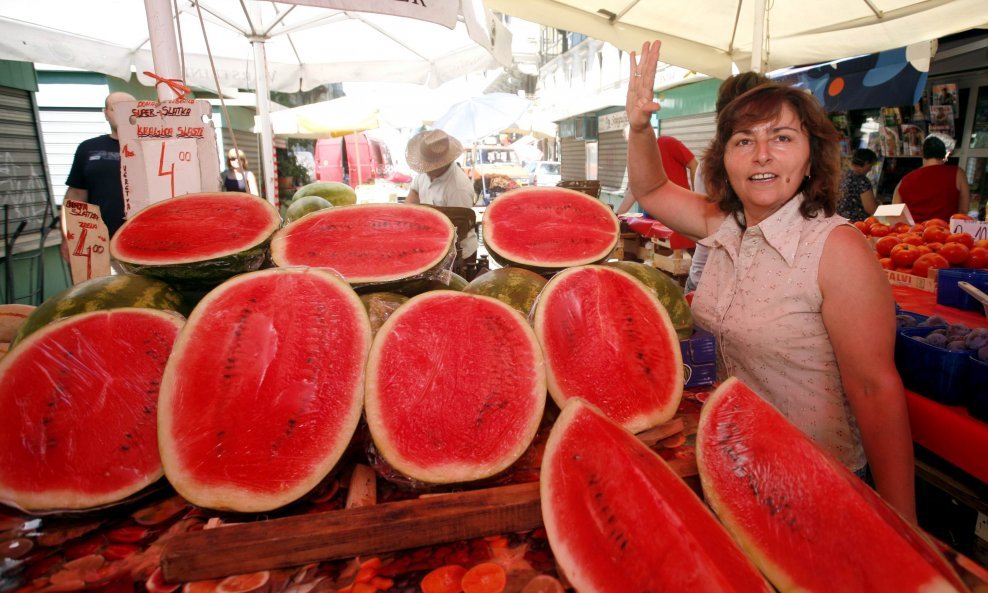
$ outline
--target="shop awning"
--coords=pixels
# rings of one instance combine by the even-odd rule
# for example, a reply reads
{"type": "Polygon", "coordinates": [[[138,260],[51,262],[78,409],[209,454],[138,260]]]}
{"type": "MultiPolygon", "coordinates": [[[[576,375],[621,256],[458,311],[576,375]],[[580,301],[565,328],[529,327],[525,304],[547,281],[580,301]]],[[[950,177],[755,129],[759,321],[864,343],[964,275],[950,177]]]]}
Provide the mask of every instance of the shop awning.
{"type": "Polygon", "coordinates": [[[872,54],[773,72],[769,77],[810,90],[829,111],[836,111],[910,105],[918,102],[925,88],[935,42],[926,41],[904,47],[872,54]]]}

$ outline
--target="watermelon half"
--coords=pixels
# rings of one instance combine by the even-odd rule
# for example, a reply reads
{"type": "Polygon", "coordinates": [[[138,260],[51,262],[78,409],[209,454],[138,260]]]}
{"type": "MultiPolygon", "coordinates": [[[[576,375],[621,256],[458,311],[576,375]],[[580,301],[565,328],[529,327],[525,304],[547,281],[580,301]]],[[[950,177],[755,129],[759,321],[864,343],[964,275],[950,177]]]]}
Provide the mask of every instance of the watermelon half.
{"type": "Polygon", "coordinates": [[[375,337],[369,358],[365,402],[365,414],[373,441],[383,459],[401,474],[425,483],[442,484],[472,481],[490,477],[511,466],[526,450],[536,435],[547,395],[542,354],[531,328],[517,311],[493,298],[439,290],[416,296],[392,313],[375,337]]]}
{"type": "Polygon", "coordinates": [[[571,189],[533,186],[515,189],[498,196],[485,211],[482,228],[484,243],[493,258],[503,265],[514,265],[542,272],[605,261],[615,248],[620,236],[620,223],[608,205],[586,194],[571,189]]]}
{"type": "Polygon", "coordinates": [[[655,452],[580,398],[569,400],[551,430],[541,467],[540,486],[543,519],[551,549],[564,574],[577,591],[613,592],[678,591],[721,593],[770,593],[771,587],[698,497],[655,452]]]}
{"type": "Polygon", "coordinates": [[[681,399],[684,380],[681,351],[678,338],[666,310],[647,287],[626,272],[603,266],[583,266],[565,270],[555,275],[540,293],[534,312],[534,328],[545,354],[549,392],[561,409],[570,398],[584,398],[631,432],[638,432],[667,421],[675,414],[681,399]]]}
{"type": "Polygon", "coordinates": [[[344,281],[331,272],[312,268],[281,268],[240,275],[215,288],[196,306],[176,344],[163,378],[159,411],[159,442],[165,474],[177,491],[192,503],[213,509],[255,512],[270,510],[297,500],[321,482],[344,453],[357,426],[361,413],[365,363],[371,340],[370,322],[359,298],[344,281]]]}
{"type": "Polygon", "coordinates": [[[708,503],[743,548],[780,591],[858,592],[893,591],[897,593],[968,591],[946,561],[914,527],[903,519],[863,482],[817,446],[778,411],[736,378],[729,378],[709,397],[701,411],[696,450],[701,480],[708,503]]]}
{"type": "Polygon", "coordinates": [[[456,230],[451,221],[439,211],[425,206],[406,204],[364,204],[331,208],[311,213],[278,231],[271,242],[271,258],[277,266],[310,266],[332,268],[352,284],[386,283],[420,276],[452,263],[452,250],[456,230]]]}
{"type": "Polygon", "coordinates": [[[157,447],[156,415],[159,387],[165,364],[185,318],[175,313],[133,307],[80,314],[46,326],[25,339],[0,362],[0,501],[31,512],[91,509],[121,501],[159,479],[163,473],[157,447]]]}
{"type": "Polygon", "coordinates": [[[266,259],[269,240],[281,223],[280,215],[275,207],[266,201],[250,194],[235,192],[191,194],[158,202],[142,210],[126,221],[110,241],[110,254],[127,271],[182,284],[216,284],[236,274],[260,268],[266,259]]]}

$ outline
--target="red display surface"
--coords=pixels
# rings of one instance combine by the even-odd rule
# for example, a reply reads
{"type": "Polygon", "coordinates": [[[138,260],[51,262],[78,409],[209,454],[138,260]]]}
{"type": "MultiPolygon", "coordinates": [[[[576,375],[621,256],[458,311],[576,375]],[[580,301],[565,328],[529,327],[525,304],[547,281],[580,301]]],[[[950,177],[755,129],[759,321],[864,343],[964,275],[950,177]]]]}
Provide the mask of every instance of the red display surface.
{"type": "MultiPolygon", "coordinates": [[[[972,417],[963,406],[946,406],[906,389],[906,395],[913,441],[922,446],[983,482],[988,483],[988,437],[988,424],[972,417]]],[[[988,318],[976,312],[936,304],[936,294],[904,286],[892,286],[893,294],[897,303],[905,310],[925,315],[938,314],[950,323],[963,323],[971,327],[988,327],[988,318]]]]}
{"type": "Polygon", "coordinates": [[[639,216],[620,217],[626,222],[630,229],[646,238],[669,239],[671,249],[689,249],[695,247],[695,242],[673,231],[656,220],[639,216]]]}

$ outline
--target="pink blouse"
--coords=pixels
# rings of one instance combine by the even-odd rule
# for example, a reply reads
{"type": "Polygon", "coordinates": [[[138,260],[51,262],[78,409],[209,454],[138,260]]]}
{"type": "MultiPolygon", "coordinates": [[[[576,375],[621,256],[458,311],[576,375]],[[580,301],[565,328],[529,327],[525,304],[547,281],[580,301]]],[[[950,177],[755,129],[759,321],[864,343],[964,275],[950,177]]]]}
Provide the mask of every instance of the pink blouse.
{"type": "Polygon", "coordinates": [[[852,471],[860,470],[866,463],[858,428],[843,390],[836,357],[821,315],[822,298],[817,275],[824,246],[831,230],[848,222],[839,216],[804,219],[799,212],[800,194],[759,225],[743,231],[730,215],[716,232],[698,243],[712,249],[691,306],[696,322],[717,337],[719,379],[734,375],[778,409],[787,418],[852,471]]]}

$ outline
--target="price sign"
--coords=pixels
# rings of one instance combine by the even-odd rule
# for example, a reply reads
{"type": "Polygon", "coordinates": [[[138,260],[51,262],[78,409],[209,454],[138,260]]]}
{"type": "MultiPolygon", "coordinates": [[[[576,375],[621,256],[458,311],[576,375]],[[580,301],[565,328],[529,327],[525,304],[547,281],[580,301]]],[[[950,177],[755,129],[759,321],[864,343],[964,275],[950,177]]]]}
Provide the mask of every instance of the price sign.
{"type": "Polygon", "coordinates": [[[77,284],[92,278],[110,275],[109,236],[106,226],[101,217],[100,208],[92,204],[65,199],[61,213],[63,240],[66,242],[73,284],[77,284]]]}
{"type": "Polygon", "coordinates": [[[143,140],[144,167],[147,181],[148,195],[151,199],[148,204],[135,204],[138,210],[156,201],[200,191],[198,151],[195,140],[187,139],[143,140]]]}

